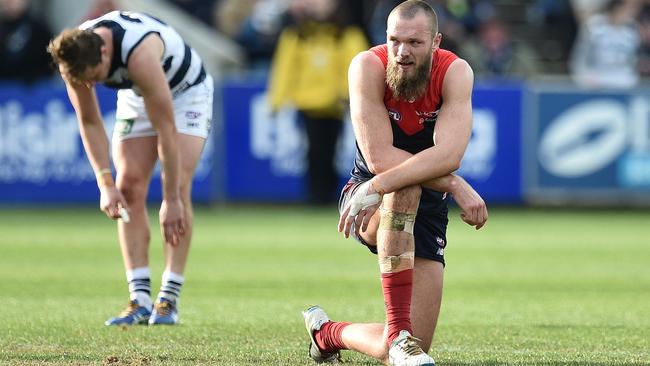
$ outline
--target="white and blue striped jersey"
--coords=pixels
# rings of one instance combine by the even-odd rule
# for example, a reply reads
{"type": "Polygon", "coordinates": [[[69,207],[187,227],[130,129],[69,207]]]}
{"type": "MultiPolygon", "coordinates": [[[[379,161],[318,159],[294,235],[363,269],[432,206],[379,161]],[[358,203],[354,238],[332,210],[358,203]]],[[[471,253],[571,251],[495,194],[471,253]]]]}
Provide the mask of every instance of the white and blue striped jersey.
{"type": "Polygon", "coordinates": [[[142,94],[129,78],[127,66],[129,58],[134,50],[146,36],[152,33],[157,33],[164,43],[164,52],[161,58],[161,65],[165,73],[172,95],[176,95],[192,86],[202,82],[207,76],[202,62],[196,51],[186,44],[182,38],[174,29],[163,22],[151,16],[141,13],[118,11],[113,11],[95,19],[89,20],[80,25],[80,29],[93,29],[101,27],[109,28],[112,32],[113,40],[113,56],[107,80],[103,81],[106,86],[117,89],[132,89],[138,94],[142,94]]]}

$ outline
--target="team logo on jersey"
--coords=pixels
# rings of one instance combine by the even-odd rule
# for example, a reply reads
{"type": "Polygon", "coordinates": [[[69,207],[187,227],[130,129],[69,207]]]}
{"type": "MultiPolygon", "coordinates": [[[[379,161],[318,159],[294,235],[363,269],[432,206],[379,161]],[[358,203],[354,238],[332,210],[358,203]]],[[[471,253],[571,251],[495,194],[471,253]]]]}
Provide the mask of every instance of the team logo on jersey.
{"type": "Polygon", "coordinates": [[[444,239],[440,237],[436,237],[436,241],[439,247],[444,248],[446,245],[446,243],[444,239]]]}
{"type": "Polygon", "coordinates": [[[389,108],[388,112],[390,119],[396,122],[399,122],[401,119],[401,114],[397,111],[390,109],[389,108]]]}
{"type": "Polygon", "coordinates": [[[419,118],[419,124],[423,124],[426,122],[435,122],[439,113],[439,110],[432,112],[424,112],[416,111],[416,113],[419,118]]]}

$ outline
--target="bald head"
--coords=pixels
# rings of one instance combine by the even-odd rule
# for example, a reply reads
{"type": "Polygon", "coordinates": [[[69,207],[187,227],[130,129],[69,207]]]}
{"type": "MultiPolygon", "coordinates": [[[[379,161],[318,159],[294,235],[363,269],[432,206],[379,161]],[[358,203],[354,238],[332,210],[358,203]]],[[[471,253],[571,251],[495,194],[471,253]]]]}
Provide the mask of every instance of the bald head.
{"type": "Polygon", "coordinates": [[[388,19],[389,23],[393,17],[397,17],[405,19],[412,19],[421,14],[425,15],[429,22],[431,34],[434,36],[438,33],[438,22],[436,13],[430,5],[424,1],[420,0],[408,0],[401,3],[394,8],[389,15],[388,19]]]}

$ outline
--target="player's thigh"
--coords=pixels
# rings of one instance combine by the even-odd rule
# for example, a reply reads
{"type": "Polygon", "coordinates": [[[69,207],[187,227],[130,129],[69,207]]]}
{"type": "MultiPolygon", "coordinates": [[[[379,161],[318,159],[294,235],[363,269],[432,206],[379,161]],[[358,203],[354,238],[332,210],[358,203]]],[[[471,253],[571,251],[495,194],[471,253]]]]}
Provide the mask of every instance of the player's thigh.
{"type": "Polygon", "coordinates": [[[125,139],[113,139],[113,160],[116,168],[118,185],[135,186],[148,186],[155,164],[158,158],[157,149],[157,136],[145,136],[125,139]]]}
{"type": "Polygon", "coordinates": [[[436,327],[441,304],[443,283],[444,268],[442,263],[433,260],[415,257],[411,310],[411,319],[414,336],[422,340],[421,345],[424,350],[428,351],[436,327]]]}
{"type": "Polygon", "coordinates": [[[384,196],[382,200],[382,207],[391,211],[405,213],[412,213],[417,212],[422,189],[419,185],[414,185],[412,186],[408,186],[384,196]]]}
{"type": "Polygon", "coordinates": [[[370,220],[368,226],[366,230],[359,233],[358,234],[363,240],[366,245],[375,246],[377,245],[377,233],[380,221],[380,210],[377,210],[373,215],[370,220]]]}
{"type": "Polygon", "coordinates": [[[178,133],[177,143],[179,152],[181,169],[181,185],[184,186],[190,185],[204,147],[206,139],[202,137],[180,133],[178,133]]]}

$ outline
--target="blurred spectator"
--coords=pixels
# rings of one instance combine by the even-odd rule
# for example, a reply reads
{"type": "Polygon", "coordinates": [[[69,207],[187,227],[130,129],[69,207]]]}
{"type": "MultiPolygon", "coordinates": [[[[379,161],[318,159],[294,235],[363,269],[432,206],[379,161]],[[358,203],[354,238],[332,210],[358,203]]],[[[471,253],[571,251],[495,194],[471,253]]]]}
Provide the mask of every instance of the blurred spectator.
{"type": "Polygon", "coordinates": [[[568,71],[566,63],[570,55],[578,28],[575,12],[571,0],[536,0],[531,4],[527,6],[527,20],[530,25],[541,31],[542,39],[540,46],[540,57],[556,66],[551,71],[565,73],[568,71]]]}
{"type": "Polygon", "coordinates": [[[213,19],[212,15],[214,9],[219,1],[217,0],[169,0],[169,1],[189,14],[200,20],[207,25],[214,27],[213,19]]]}
{"type": "Polygon", "coordinates": [[[575,16],[579,24],[582,24],[586,22],[588,18],[597,13],[602,9],[609,0],[571,0],[572,6],[574,10],[575,16]]]}
{"type": "Polygon", "coordinates": [[[240,35],[244,24],[251,15],[258,0],[221,0],[215,8],[213,14],[215,26],[219,31],[232,38],[235,39],[240,35]]]}
{"type": "Polygon", "coordinates": [[[391,10],[400,3],[403,2],[400,0],[378,0],[372,12],[371,18],[369,22],[367,31],[370,43],[373,45],[377,45],[386,43],[386,20],[391,10]]]}
{"type": "Polygon", "coordinates": [[[496,17],[496,9],[493,1],[487,0],[429,0],[428,3],[440,3],[440,5],[431,4],[439,15],[442,13],[444,17],[440,23],[444,26],[447,21],[453,21],[461,24],[466,31],[470,33],[475,33],[479,25],[488,20],[496,17]]]}
{"type": "Polygon", "coordinates": [[[607,87],[624,88],[632,87],[638,83],[639,75],[637,68],[637,62],[640,45],[640,36],[635,18],[639,11],[640,3],[634,0],[609,0],[606,5],[603,12],[593,15],[582,25],[571,56],[570,69],[575,82],[584,87],[591,88],[607,87]]]}
{"type": "Polygon", "coordinates": [[[540,69],[535,51],[522,42],[518,42],[513,39],[508,26],[497,18],[493,18],[480,25],[475,39],[468,40],[464,43],[459,51],[460,56],[466,59],[477,74],[485,76],[506,76],[529,77],[538,73],[540,69]]]}
{"type": "Polygon", "coordinates": [[[50,59],[46,51],[47,46],[52,35],[48,28],[32,17],[29,11],[30,4],[28,0],[0,0],[0,79],[7,80],[17,80],[25,82],[33,82],[39,79],[51,76],[54,70],[50,67],[50,59]]]}
{"type": "Polygon", "coordinates": [[[217,24],[218,29],[231,37],[244,48],[247,53],[249,64],[252,68],[266,70],[272,57],[280,34],[289,21],[287,13],[291,0],[221,0],[216,12],[217,24]]]}
{"type": "Polygon", "coordinates": [[[358,53],[368,48],[368,43],[360,27],[350,25],[349,15],[346,11],[346,0],[293,0],[290,11],[296,24],[283,30],[273,58],[269,86],[270,103],[275,111],[284,106],[292,106],[297,109],[305,127],[308,141],[307,162],[307,175],[309,202],[316,204],[326,204],[335,202],[338,185],[338,179],[334,164],[335,147],[342,127],[346,101],[348,97],[347,78],[347,69],[352,58],[358,53]]]}
{"type": "Polygon", "coordinates": [[[645,6],[639,18],[639,28],[641,40],[641,47],[639,55],[638,70],[642,77],[650,77],[650,4],[645,6]]]}
{"type": "Polygon", "coordinates": [[[78,23],[80,24],[87,20],[97,18],[103,15],[115,10],[119,10],[118,5],[112,0],[93,0],[90,5],[88,10],[86,13],[78,23]]]}

